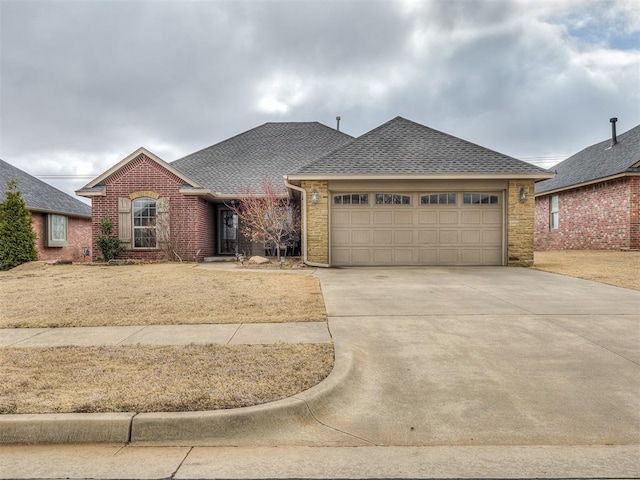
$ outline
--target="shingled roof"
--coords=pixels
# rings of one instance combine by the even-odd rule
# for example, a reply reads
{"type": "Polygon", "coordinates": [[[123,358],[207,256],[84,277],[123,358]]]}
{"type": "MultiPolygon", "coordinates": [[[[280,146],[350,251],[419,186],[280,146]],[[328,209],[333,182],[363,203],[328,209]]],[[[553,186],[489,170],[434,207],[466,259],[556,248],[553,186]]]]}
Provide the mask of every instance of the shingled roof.
{"type": "Polygon", "coordinates": [[[563,189],[628,172],[640,172],[640,124],[630,130],[617,136],[617,143],[613,146],[611,138],[588,147],[563,161],[554,167],[556,174],[554,178],[540,182],[536,186],[536,194],[563,189]]]}
{"type": "Polygon", "coordinates": [[[299,169],[293,176],[299,177],[305,174],[339,174],[386,175],[397,174],[404,175],[427,174],[489,174],[530,175],[540,174],[542,178],[548,178],[548,171],[536,166],[400,117],[396,117],[337,150],[299,169]]]}
{"type": "Polygon", "coordinates": [[[282,123],[267,123],[170,163],[173,167],[211,191],[216,195],[237,195],[243,193],[248,188],[257,191],[261,190],[263,179],[270,178],[275,186],[281,186],[283,174],[297,170],[314,160],[352,141],[353,137],[316,122],[284,122],[282,123]]]}
{"type": "Polygon", "coordinates": [[[7,188],[7,184],[11,179],[16,179],[18,183],[17,188],[26,204],[29,210],[42,212],[63,214],[70,216],[91,218],[91,207],[77,199],[34,177],[4,161],[0,159],[0,191],[1,197],[0,201],[4,200],[4,196],[7,188]]]}

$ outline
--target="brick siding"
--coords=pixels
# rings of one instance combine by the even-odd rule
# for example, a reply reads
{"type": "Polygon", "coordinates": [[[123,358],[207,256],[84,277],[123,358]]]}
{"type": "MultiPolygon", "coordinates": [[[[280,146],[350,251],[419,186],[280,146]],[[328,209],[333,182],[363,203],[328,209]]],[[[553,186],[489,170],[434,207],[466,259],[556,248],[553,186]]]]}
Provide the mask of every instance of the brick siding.
{"type": "MultiPolygon", "coordinates": [[[[143,154],[136,158],[105,180],[106,195],[92,197],[92,233],[93,259],[97,258],[99,253],[95,248],[95,242],[100,234],[100,223],[102,218],[109,217],[114,223],[113,235],[118,236],[118,198],[124,197],[129,198],[139,192],[149,192],[163,198],[169,198],[171,242],[182,261],[200,261],[213,253],[211,249],[215,246],[214,227],[209,221],[213,216],[213,208],[203,197],[183,195],[178,191],[185,182],[143,154]]],[[[166,259],[166,252],[159,249],[129,249],[118,257],[153,261],[166,259]]]]}
{"type": "Polygon", "coordinates": [[[61,260],[78,262],[91,260],[91,257],[84,257],[84,249],[92,246],[92,219],[72,217],[67,217],[67,235],[68,245],[64,247],[45,247],[45,228],[46,214],[38,212],[31,212],[32,223],[33,229],[37,236],[36,243],[36,248],[39,260],[51,261],[52,260],[61,260]]]}
{"type": "Polygon", "coordinates": [[[588,249],[601,250],[640,249],[639,205],[640,201],[640,176],[610,180],[557,193],[559,212],[559,229],[550,230],[550,200],[552,195],[543,195],[536,198],[535,229],[535,250],[557,250],[588,249]]]}

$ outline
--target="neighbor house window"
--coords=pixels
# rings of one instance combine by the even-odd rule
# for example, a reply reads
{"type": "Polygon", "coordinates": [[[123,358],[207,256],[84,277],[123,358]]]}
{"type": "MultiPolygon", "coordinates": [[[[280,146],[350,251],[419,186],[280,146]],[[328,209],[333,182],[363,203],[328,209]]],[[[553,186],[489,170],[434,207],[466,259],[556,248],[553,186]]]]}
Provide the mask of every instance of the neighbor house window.
{"type": "Polygon", "coordinates": [[[156,200],[151,198],[140,198],[133,201],[133,232],[134,248],[156,248],[156,200]]]}
{"type": "Polygon", "coordinates": [[[552,195],[550,201],[550,229],[555,230],[559,229],[559,197],[556,195],[552,195]]]}
{"type": "Polygon", "coordinates": [[[63,247],[68,245],[68,219],[66,216],[53,214],[48,214],[45,225],[45,247],[63,247]]]}

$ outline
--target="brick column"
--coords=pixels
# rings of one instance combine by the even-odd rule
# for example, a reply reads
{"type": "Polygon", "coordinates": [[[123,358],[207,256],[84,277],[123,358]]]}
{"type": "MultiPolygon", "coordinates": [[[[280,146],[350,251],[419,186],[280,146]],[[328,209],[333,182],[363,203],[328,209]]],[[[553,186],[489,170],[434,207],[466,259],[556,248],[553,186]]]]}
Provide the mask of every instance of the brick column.
{"type": "Polygon", "coordinates": [[[508,226],[507,236],[508,248],[508,266],[523,266],[527,267],[533,265],[534,255],[533,243],[535,210],[534,187],[534,180],[510,180],[507,198],[508,226]],[[520,190],[523,186],[527,194],[527,199],[524,203],[520,201],[520,190]]]}
{"type": "Polygon", "coordinates": [[[306,197],[307,201],[306,205],[307,215],[307,259],[311,262],[329,264],[329,212],[328,181],[301,181],[301,187],[307,192],[306,197]],[[312,192],[315,189],[318,193],[318,201],[315,205],[311,202],[312,192]]]}

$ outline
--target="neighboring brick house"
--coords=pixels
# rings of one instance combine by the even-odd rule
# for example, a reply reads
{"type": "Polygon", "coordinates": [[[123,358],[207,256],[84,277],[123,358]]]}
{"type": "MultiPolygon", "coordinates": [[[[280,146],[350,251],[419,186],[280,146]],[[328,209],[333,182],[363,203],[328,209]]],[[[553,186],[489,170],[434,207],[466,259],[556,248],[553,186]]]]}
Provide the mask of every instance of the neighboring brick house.
{"type": "Polygon", "coordinates": [[[138,150],[75,193],[93,198],[93,234],[96,238],[100,219],[108,215],[116,226],[116,233],[127,246],[124,258],[167,259],[167,250],[173,250],[184,260],[201,261],[208,256],[264,253],[264,246],[251,244],[239,236],[238,223],[229,206],[249,188],[258,192],[265,177],[282,186],[282,194],[302,204],[302,256],[307,264],[323,266],[372,265],[527,265],[533,264],[534,182],[553,176],[546,170],[398,117],[356,139],[318,123],[268,123],[168,164],[143,148],[138,150]]]}
{"type": "Polygon", "coordinates": [[[37,236],[36,245],[39,260],[63,260],[78,261],[89,260],[92,243],[91,230],[91,207],[67,194],[13,166],[6,162],[0,160],[0,196],[3,200],[8,182],[13,179],[17,180],[17,187],[30,212],[33,228],[37,236]]]}
{"type": "Polygon", "coordinates": [[[590,146],[570,157],[556,166],[556,177],[536,184],[535,246],[536,250],[592,249],[599,250],[640,249],[640,125],[620,135],[616,135],[616,119],[612,119],[612,137],[590,146]]]}

